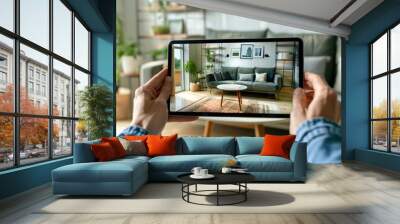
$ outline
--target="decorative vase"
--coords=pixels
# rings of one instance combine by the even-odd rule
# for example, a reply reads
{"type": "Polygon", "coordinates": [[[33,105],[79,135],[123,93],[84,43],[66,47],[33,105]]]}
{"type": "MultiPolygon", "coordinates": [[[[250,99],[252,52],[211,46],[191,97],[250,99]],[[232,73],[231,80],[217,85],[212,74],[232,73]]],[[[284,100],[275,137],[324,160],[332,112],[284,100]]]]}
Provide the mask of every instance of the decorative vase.
{"type": "Polygon", "coordinates": [[[122,55],[121,60],[122,76],[138,76],[138,75],[140,71],[141,57],[137,56],[135,59],[133,56],[123,56],[122,55]]]}

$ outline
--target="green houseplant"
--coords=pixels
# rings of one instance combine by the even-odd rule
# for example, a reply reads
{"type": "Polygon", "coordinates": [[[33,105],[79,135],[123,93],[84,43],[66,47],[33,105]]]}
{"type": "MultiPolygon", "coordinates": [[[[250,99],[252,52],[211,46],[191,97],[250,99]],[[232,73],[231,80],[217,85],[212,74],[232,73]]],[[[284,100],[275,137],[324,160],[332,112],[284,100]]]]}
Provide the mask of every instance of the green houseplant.
{"type": "Polygon", "coordinates": [[[126,42],[124,37],[123,26],[121,19],[117,18],[117,29],[116,27],[117,33],[117,84],[119,84],[121,74],[131,76],[139,74],[139,70],[141,59],[139,56],[139,52],[137,44],[133,42],[126,42]]]}
{"type": "Polygon", "coordinates": [[[82,110],[81,114],[81,118],[84,122],[88,130],[88,134],[89,140],[92,140],[107,136],[110,136],[109,129],[112,125],[113,105],[113,98],[112,93],[109,88],[104,85],[100,84],[96,84],[86,88],[80,92],[79,105],[82,110]]]}
{"type": "Polygon", "coordinates": [[[184,66],[185,72],[188,72],[190,76],[190,90],[194,92],[195,91],[199,91],[200,89],[199,79],[197,71],[197,66],[193,61],[189,59],[185,64],[184,66]]]}

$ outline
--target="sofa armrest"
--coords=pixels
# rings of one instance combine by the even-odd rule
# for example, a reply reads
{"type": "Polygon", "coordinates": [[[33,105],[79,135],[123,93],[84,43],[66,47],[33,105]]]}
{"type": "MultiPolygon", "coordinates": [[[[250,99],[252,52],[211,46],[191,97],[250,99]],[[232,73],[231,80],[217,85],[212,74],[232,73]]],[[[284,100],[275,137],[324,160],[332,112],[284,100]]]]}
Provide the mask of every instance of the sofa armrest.
{"type": "Polygon", "coordinates": [[[74,163],[78,163],[95,162],[96,160],[91,150],[91,145],[94,144],[100,143],[100,141],[96,140],[98,141],[93,141],[81,143],[77,143],[74,145],[73,162],[74,163]]]}
{"type": "Polygon", "coordinates": [[[277,74],[275,74],[274,78],[274,82],[278,87],[279,90],[283,85],[283,80],[281,75],[277,74]]]}
{"type": "Polygon", "coordinates": [[[206,81],[207,83],[213,81],[215,81],[214,74],[208,74],[204,77],[206,77],[206,81]]]}
{"type": "Polygon", "coordinates": [[[307,143],[296,142],[292,145],[290,153],[290,159],[293,163],[293,176],[295,181],[305,181],[306,179],[307,165],[307,143]]]}

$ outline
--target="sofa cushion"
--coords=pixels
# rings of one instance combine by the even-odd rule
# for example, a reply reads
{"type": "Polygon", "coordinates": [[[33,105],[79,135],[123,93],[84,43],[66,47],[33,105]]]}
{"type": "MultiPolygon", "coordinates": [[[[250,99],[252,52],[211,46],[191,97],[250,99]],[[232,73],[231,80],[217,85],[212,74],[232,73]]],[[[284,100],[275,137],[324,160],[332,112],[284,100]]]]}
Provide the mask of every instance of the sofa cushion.
{"type": "MultiPolygon", "coordinates": [[[[138,159],[124,159],[115,161],[103,162],[81,163],[72,164],[57,168],[52,172],[53,176],[53,181],[64,182],[128,182],[132,181],[132,177],[134,173],[141,172],[147,172],[147,164],[144,160],[138,159]]],[[[143,175],[147,175],[147,173],[143,173],[143,175]]]]}
{"type": "Polygon", "coordinates": [[[253,81],[258,82],[266,82],[267,80],[267,73],[255,73],[255,80],[253,81]]]}
{"type": "Polygon", "coordinates": [[[287,159],[290,159],[290,150],[295,140],[296,136],[294,135],[272,135],[266,134],[264,137],[264,144],[262,150],[261,149],[260,155],[265,156],[278,156],[283,157],[287,159]]]}
{"type": "Polygon", "coordinates": [[[237,79],[240,81],[254,81],[254,74],[250,73],[238,73],[239,78],[237,79]]]}
{"type": "Polygon", "coordinates": [[[269,82],[273,82],[274,80],[275,72],[275,68],[261,67],[256,67],[255,69],[255,73],[267,73],[267,77],[266,81],[269,82]]]}
{"type": "Polygon", "coordinates": [[[197,155],[206,154],[219,154],[234,155],[235,151],[235,139],[232,137],[181,137],[177,143],[177,154],[197,155]]]}
{"type": "Polygon", "coordinates": [[[152,157],[156,156],[169,155],[175,155],[176,153],[176,146],[177,134],[176,134],[169,136],[153,135],[149,135],[146,141],[148,149],[148,156],[152,157]]]}
{"type": "Polygon", "coordinates": [[[104,162],[105,161],[110,161],[119,158],[116,153],[112,146],[109,142],[104,142],[97,144],[93,144],[91,145],[91,149],[96,159],[96,161],[104,162]]]}
{"type": "Polygon", "coordinates": [[[227,73],[226,72],[230,74],[230,75],[233,80],[237,80],[237,67],[226,67],[222,66],[221,68],[221,72],[223,73],[227,73]]]}
{"type": "Polygon", "coordinates": [[[241,168],[247,168],[249,172],[292,172],[293,170],[293,163],[289,160],[281,157],[271,156],[249,155],[239,155],[235,157],[238,161],[241,168]]]}
{"type": "Polygon", "coordinates": [[[223,79],[222,73],[221,72],[218,72],[214,73],[214,79],[217,81],[222,81],[223,79]]]}
{"type": "Polygon", "coordinates": [[[254,74],[255,68],[253,67],[239,67],[237,73],[248,74],[254,74]]]}
{"type": "Polygon", "coordinates": [[[163,156],[155,157],[149,160],[149,170],[152,172],[162,171],[163,172],[190,172],[193,167],[202,167],[214,172],[218,171],[226,164],[228,160],[235,159],[233,156],[229,155],[207,154],[209,155],[183,155],[167,156],[163,156]]]}
{"type": "Polygon", "coordinates": [[[253,82],[251,86],[251,90],[254,91],[261,91],[259,92],[272,91],[270,92],[277,90],[278,86],[274,83],[268,82],[253,82]]]}
{"type": "Polygon", "coordinates": [[[233,80],[233,79],[230,73],[226,71],[224,72],[222,72],[222,76],[223,80],[233,80]]]}
{"type": "Polygon", "coordinates": [[[236,137],[237,146],[236,151],[236,155],[251,154],[259,154],[263,146],[264,140],[264,138],[262,137],[236,137]]]}
{"type": "Polygon", "coordinates": [[[91,145],[94,144],[98,144],[102,141],[98,139],[99,140],[92,140],[94,141],[75,143],[75,144],[73,156],[73,162],[75,163],[94,162],[96,161],[96,159],[92,151],[91,150],[91,145]]]}

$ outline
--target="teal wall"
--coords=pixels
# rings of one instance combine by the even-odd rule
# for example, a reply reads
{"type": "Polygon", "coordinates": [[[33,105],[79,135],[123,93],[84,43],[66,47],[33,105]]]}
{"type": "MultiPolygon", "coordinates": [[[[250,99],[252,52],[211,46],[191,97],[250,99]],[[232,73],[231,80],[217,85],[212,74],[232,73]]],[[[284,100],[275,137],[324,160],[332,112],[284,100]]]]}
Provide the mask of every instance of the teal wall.
{"type": "MultiPolygon", "coordinates": [[[[66,0],[89,27],[92,32],[92,36],[91,40],[92,46],[92,53],[91,51],[92,63],[91,67],[92,73],[92,79],[93,83],[102,83],[108,86],[112,91],[115,97],[115,74],[114,76],[115,66],[115,55],[114,51],[115,43],[115,36],[116,0],[66,0]]],[[[0,199],[16,194],[47,183],[51,181],[51,171],[56,168],[62,166],[72,163],[72,157],[50,161],[0,172],[0,199]]],[[[115,133],[115,122],[114,127],[110,127],[110,132],[115,133]]],[[[115,120],[115,114],[112,119],[115,120]]],[[[114,104],[115,105],[115,99],[114,97],[114,104]]],[[[114,112],[115,113],[115,106],[114,106],[114,112]]]]}
{"type": "Polygon", "coordinates": [[[385,0],[385,1],[361,19],[351,27],[351,34],[345,45],[345,54],[344,61],[345,71],[343,80],[344,94],[343,93],[344,108],[343,131],[345,135],[343,143],[343,159],[352,160],[353,159],[389,169],[395,170],[399,170],[400,164],[399,156],[369,150],[369,81],[369,43],[394,24],[400,21],[400,0],[385,0]]]}

